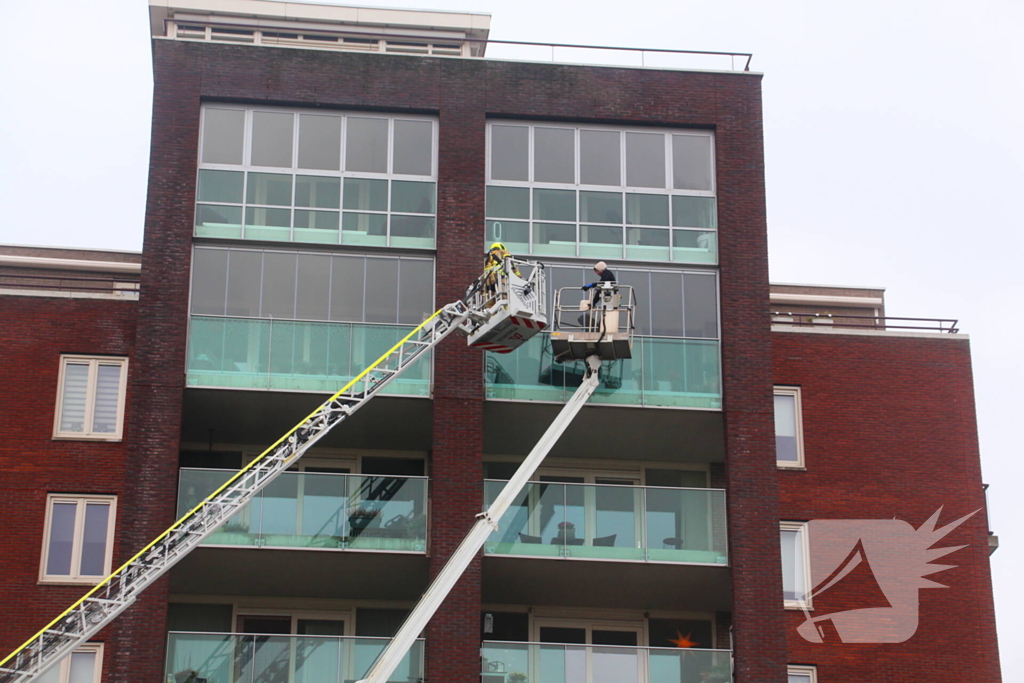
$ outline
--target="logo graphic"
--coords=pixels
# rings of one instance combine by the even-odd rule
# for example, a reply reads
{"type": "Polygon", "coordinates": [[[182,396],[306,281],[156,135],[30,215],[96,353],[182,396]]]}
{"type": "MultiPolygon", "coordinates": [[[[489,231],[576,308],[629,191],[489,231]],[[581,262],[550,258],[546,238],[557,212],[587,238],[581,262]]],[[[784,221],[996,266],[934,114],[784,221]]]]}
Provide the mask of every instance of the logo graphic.
{"type": "Polygon", "coordinates": [[[802,598],[806,620],[796,629],[804,639],[813,643],[901,643],[913,636],[918,626],[918,589],[947,587],[923,577],[957,566],[930,564],[935,560],[965,547],[965,545],[939,548],[931,547],[977,512],[973,512],[938,529],[934,528],[942,511],[941,507],[916,530],[907,522],[900,520],[812,520],[807,526],[810,565],[809,590],[802,598]],[[812,617],[806,605],[816,597],[815,609],[825,609],[828,613],[812,617]]]}

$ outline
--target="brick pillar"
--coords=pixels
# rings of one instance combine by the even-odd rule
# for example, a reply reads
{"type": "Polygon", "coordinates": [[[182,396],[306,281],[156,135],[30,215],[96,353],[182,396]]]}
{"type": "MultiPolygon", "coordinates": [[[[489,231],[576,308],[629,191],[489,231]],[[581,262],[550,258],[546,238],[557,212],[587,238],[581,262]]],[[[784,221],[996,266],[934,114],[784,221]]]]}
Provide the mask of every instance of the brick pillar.
{"type": "MultiPolygon", "coordinates": [[[[186,326],[200,107],[197,53],[180,43],[154,41],[154,97],[151,157],[136,348],[132,372],[131,403],[132,421],[128,428],[128,459],[125,497],[118,511],[125,531],[119,546],[121,563],[140,551],[175,520],[179,446],[186,347],[186,326]]],[[[168,580],[166,576],[148,588],[119,619],[119,632],[113,643],[108,683],[162,683],[166,638],[168,580]]]]}
{"type": "MultiPolygon", "coordinates": [[[[483,260],[485,129],[484,105],[475,90],[482,79],[484,65],[467,61],[445,60],[442,67],[442,98],[439,131],[438,237],[436,275],[438,306],[461,298],[467,285],[480,274],[483,260]]],[[[481,352],[468,349],[460,336],[448,340],[437,350],[434,381],[433,445],[431,467],[431,525],[430,576],[436,576],[482,510],[483,390],[481,352]]],[[[440,683],[477,683],[479,679],[479,627],[481,598],[481,561],[478,555],[427,627],[426,679],[440,683]]]]}

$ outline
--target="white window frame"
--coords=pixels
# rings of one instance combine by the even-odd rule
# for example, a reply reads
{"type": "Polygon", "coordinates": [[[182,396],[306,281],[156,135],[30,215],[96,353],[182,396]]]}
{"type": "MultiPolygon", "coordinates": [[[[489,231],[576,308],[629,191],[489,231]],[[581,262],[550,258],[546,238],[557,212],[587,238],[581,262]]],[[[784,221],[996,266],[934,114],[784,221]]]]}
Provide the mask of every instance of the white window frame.
{"type": "Polygon", "coordinates": [[[817,675],[815,666],[803,665],[787,665],[787,675],[806,676],[806,683],[817,683],[817,675]]]}
{"type": "MultiPolygon", "coordinates": [[[[780,548],[781,546],[781,532],[798,532],[797,540],[801,553],[801,558],[805,585],[804,590],[806,594],[811,588],[808,584],[811,575],[810,571],[808,522],[786,521],[780,521],[780,548]]],[[[784,607],[787,609],[812,610],[812,600],[793,600],[784,598],[784,607]]]]}
{"type": "Polygon", "coordinates": [[[95,683],[100,683],[102,674],[103,653],[104,651],[103,643],[95,642],[91,642],[82,645],[61,661],[56,667],[49,672],[48,676],[52,676],[55,672],[57,676],[57,683],[70,683],[70,670],[72,655],[79,653],[94,652],[96,654],[92,679],[95,683]]]}
{"type": "Polygon", "coordinates": [[[778,469],[785,469],[806,470],[802,411],[802,395],[801,388],[796,386],[774,386],[773,395],[773,401],[775,396],[792,396],[794,400],[794,421],[797,456],[797,461],[776,461],[778,469]]]}
{"type": "Polygon", "coordinates": [[[53,433],[53,440],[89,440],[114,442],[122,440],[128,372],[128,358],[113,356],[92,356],[72,354],[62,354],[60,358],[53,433]],[[118,365],[121,370],[118,391],[118,400],[116,430],[112,433],[97,433],[91,431],[93,421],[96,397],[96,381],[99,365],[118,365]],[[87,363],[89,367],[86,395],[85,413],[82,432],[61,431],[65,376],[67,365],[87,363]]]}
{"type": "Polygon", "coordinates": [[[111,570],[116,512],[117,497],[109,495],[80,495],[48,494],[47,498],[39,575],[39,583],[80,584],[95,585],[109,575],[111,570]],[[89,503],[109,503],[109,511],[103,570],[100,575],[82,575],[78,573],[81,564],[82,536],[84,532],[85,506],[89,503]],[[77,504],[71,558],[71,573],[67,575],[55,574],[51,575],[46,573],[51,530],[53,508],[56,503],[73,503],[77,504]]]}

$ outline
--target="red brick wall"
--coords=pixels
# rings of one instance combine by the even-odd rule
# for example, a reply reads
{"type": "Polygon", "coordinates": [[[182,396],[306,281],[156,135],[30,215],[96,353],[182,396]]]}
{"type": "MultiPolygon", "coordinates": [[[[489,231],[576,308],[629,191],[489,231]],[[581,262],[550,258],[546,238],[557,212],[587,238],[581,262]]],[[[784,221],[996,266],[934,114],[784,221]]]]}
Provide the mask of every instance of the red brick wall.
{"type": "MultiPolygon", "coordinates": [[[[851,334],[773,333],[774,382],[801,386],[807,471],[779,471],[780,519],[803,521],[815,519],[900,519],[917,528],[942,506],[939,526],[984,507],[968,341],[942,335],[921,338],[851,334]]],[[[987,521],[983,510],[939,542],[936,547],[969,545],[936,563],[957,566],[928,577],[950,588],[919,590],[920,618],[917,634],[902,644],[810,644],[794,630],[805,619],[802,611],[785,614],[789,662],[817,665],[820,681],[958,683],[965,680],[998,681],[1000,677],[987,546],[987,521]]],[[[871,578],[863,577],[842,586],[854,596],[871,593],[871,578]]]]}
{"type": "MultiPolygon", "coordinates": [[[[171,522],[185,347],[185,327],[199,108],[202,99],[295,106],[313,106],[438,114],[440,121],[441,151],[438,194],[438,304],[456,298],[480,267],[482,252],[485,117],[516,117],[606,123],[696,126],[717,129],[721,244],[727,438],[730,446],[730,528],[743,542],[733,547],[735,591],[748,603],[734,617],[738,663],[748,680],[783,681],[781,619],[777,609],[778,545],[764,530],[775,526],[775,490],[772,476],[770,378],[767,353],[767,268],[759,76],[747,74],[713,74],[472,61],[154,41],[155,100],[138,352],[152,370],[139,378],[134,407],[151,418],[132,432],[133,490],[151,514],[137,529],[135,542],[143,542],[171,522]]],[[[450,342],[436,354],[433,459],[431,566],[436,572],[480,507],[482,401],[481,358],[450,342]]],[[[478,674],[479,567],[476,563],[429,629],[428,677],[448,683],[470,683],[478,674]]],[[[126,681],[137,656],[146,658],[133,680],[155,680],[157,651],[162,653],[164,613],[159,586],[131,631],[133,655],[116,681],[126,681]]]]}
{"type": "MultiPolygon", "coordinates": [[[[88,585],[42,585],[38,583],[47,493],[118,495],[114,539],[122,539],[124,529],[132,523],[133,515],[125,500],[126,443],[52,440],[61,353],[128,356],[130,377],[136,371],[134,353],[136,306],[134,301],[8,296],[0,296],[0,364],[4,399],[0,403],[0,511],[3,522],[3,549],[0,555],[0,654],[3,658],[90,590],[88,585]]],[[[113,639],[124,626],[114,624],[94,639],[107,642],[105,669],[118,655],[113,639]]],[[[128,550],[115,540],[113,559],[115,567],[128,550]]],[[[131,410],[126,411],[124,424],[126,431],[133,422],[131,410]]],[[[130,384],[127,398],[130,406],[133,390],[130,384]]]]}

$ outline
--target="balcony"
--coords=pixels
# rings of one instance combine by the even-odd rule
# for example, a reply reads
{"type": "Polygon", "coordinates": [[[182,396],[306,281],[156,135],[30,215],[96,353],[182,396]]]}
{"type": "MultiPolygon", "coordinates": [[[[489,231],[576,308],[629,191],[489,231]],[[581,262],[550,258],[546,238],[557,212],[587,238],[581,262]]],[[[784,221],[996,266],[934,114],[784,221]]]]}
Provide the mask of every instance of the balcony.
{"type": "MultiPolygon", "coordinates": [[[[375,361],[411,331],[412,327],[399,325],[305,322],[256,319],[192,316],[191,320],[186,384],[191,387],[233,388],[333,393],[375,361]]],[[[431,361],[424,357],[383,390],[384,394],[425,397],[430,395],[431,361]]]]}
{"type": "MultiPolygon", "coordinates": [[[[724,490],[551,483],[531,483],[517,497],[485,545],[485,554],[542,558],[609,560],[636,562],[697,564],[725,566],[728,562],[724,490]]],[[[487,480],[485,484],[486,504],[492,503],[505,485],[505,481],[487,480]]]]}
{"type": "Polygon", "coordinates": [[[684,648],[663,648],[506,642],[485,642],[481,645],[482,662],[481,683],[527,683],[539,681],[547,683],[731,683],[731,651],[684,648]]]}
{"type": "MultiPolygon", "coordinates": [[[[170,632],[168,638],[165,679],[177,683],[192,683],[202,681],[210,683],[346,683],[362,678],[390,639],[328,636],[285,636],[212,633],[170,632]]],[[[423,680],[423,643],[417,640],[389,680],[396,683],[409,683],[423,680]]]]}
{"type": "MultiPolygon", "coordinates": [[[[637,336],[634,341],[633,358],[606,364],[602,369],[602,383],[589,402],[595,404],[689,408],[720,410],[722,406],[721,395],[721,377],[718,341],[637,336]]],[[[584,362],[554,363],[549,335],[543,334],[508,355],[487,357],[485,370],[486,398],[525,401],[566,402],[581,383],[585,370],[584,362]]]]}
{"type": "MultiPolygon", "coordinates": [[[[211,546],[392,552],[399,553],[424,553],[426,549],[426,517],[427,479],[423,477],[394,477],[342,474],[285,472],[270,484],[228,522],[204,540],[202,544],[211,546]]],[[[234,472],[225,470],[184,468],[179,472],[178,516],[185,514],[226,481],[234,472]]]]}

